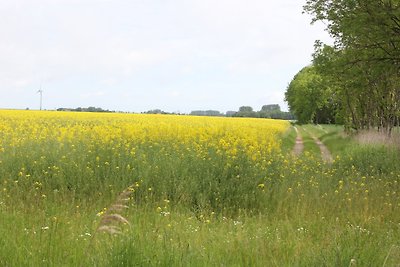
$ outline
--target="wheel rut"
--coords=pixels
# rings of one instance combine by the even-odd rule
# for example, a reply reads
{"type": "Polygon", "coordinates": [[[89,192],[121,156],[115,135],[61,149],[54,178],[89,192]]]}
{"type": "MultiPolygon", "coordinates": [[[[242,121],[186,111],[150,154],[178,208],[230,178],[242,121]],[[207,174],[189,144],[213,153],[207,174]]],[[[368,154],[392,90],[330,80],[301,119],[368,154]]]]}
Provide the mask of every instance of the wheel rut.
{"type": "MultiPolygon", "coordinates": [[[[318,146],[320,150],[322,160],[330,164],[333,162],[333,158],[329,150],[318,138],[311,134],[307,132],[312,137],[314,141],[318,146]]],[[[296,156],[300,156],[302,153],[304,149],[304,144],[303,139],[298,129],[294,125],[294,128],[297,134],[296,141],[295,145],[293,149],[292,154],[296,156]]]]}
{"type": "Polygon", "coordinates": [[[324,161],[328,163],[332,163],[333,162],[333,158],[329,150],[317,137],[313,136],[311,137],[313,138],[315,143],[319,146],[321,152],[321,156],[323,160],[324,161]]]}
{"type": "Polygon", "coordinates": [[[304,143],[302,137],[299,132],[297,128],[297,127],[294,126],[294,128],[296,132],[297,135],[295,145],[292,152],[295,156],[300,156],[304,149],[304,143]]]}

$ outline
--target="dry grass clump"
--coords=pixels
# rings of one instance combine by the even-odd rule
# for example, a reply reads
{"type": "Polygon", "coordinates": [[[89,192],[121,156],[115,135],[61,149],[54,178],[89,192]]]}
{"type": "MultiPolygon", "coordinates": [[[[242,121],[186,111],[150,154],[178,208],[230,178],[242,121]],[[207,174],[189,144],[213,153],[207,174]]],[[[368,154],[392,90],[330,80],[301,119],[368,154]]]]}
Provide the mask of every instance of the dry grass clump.
{"type": "Polygon", "coordinates": [[[400,148],[400,133],[398,132],[393,132],[391,136],[390,137],[386,134],[382,132],[375,131],[369,130],[371,131],[363,131],[357,134],[355,138],[356,141],[361,144],[376,145],[383,145],[389,147],[395,147],[400,148]]]}
{"type": "Polygon", "coordinates": [[[116,235],[122,234],[122,225],[130,225],[129,221],[122,215],[123,211],[128,208],[128,203],[131,199],[131,196],[135,191],[132,185],[123,190],[117,198],[108,208],[104,208],[104,209],[96,215],[100,217],[99,222],[94,232],[86,249],[86,254],[91,259],[90,252],[94,247],[97,234],[102,232],[107,233],[113,236],[116,235]]]}
{"type": "Polygon", "coordinates": [[[114,203],[110,207],[106,208],[98,214],[101,218],[97,227],[96,232],[105,232],[111,234],[121,234],[122,232],[120,225],[130,225],[129,221],[124,217],[121,214],[122,211],[128,208],[127,204],[131,198],[130,199],[131,195],[134,191],[133,186],[129,186],[119,195],[114,203]]]}

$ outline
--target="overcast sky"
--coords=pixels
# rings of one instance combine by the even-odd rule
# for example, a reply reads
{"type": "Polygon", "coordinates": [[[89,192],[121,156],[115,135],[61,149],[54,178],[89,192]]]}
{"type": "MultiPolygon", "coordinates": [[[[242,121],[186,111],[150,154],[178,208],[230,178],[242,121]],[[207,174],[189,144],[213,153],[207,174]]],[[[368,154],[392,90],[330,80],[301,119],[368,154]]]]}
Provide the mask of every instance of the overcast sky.
{"type": "Polygon", "coordinates": [[[61,107],[84,107],[93,106],[114,110],[141,112],[156,108],[171,112],[187,112],[200,109],[213,109],[223,111],[236,110],[245,104],[259,110],[263,104],[280,104],[283,109],[287,108],[284,102],[284,93],[288,84],[296,73],[303,67],[310,64],[314,41],[320,39],[329,42],[329,38],[322,25],[310,25],[310,16],[301,13],[304,1],[298,0],[35,0],[0,0],[0,108],[39,108],[39,90],[41,85],[43,92],[43,106],[46,110],[61,107]]]}

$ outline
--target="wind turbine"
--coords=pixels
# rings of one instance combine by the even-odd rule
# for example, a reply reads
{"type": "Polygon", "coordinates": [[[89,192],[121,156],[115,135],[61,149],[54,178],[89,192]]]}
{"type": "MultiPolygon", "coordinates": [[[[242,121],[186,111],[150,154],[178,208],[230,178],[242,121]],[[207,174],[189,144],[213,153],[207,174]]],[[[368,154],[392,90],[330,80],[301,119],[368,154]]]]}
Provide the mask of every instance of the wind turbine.
{"type": "Polygon", "coordinates": [[[42,110],[42,93],[43,95],[42,85],[41,85],[39,90],[36,92],[40,94],[40,110],[42,110]]]}

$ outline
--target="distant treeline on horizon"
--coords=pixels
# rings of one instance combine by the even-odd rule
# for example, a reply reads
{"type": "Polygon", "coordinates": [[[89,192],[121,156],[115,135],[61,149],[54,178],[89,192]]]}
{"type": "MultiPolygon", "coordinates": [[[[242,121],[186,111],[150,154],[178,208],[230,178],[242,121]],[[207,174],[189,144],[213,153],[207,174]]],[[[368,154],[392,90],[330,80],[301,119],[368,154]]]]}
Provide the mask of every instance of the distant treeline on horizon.
{"type": "MultiPolygon", "coordinates": [[[[238,111],[228,111],[225,113],[215,110],[197,110],[193,111],[187,115],[197,116],[206,116],[229,117],[238,117],[261,118],[281,119],[286,120],[293,120],[295,119],[292,113],[288,112],[282,111],[278,104],[263,105],[260,111],[254,111],[252,107],[248,106],[244,106],[240,107],[238,111]]],[[[93,107],[83,108],[80,107],[76,108],[58,108],[57,111],[85,112],[103,112],[114,113],[119,111],[113,111],[107,110],[97,107],[93,107]]],[[[188,114],[177,113],[173,112],[166,112],[159,109],[154,109],[141,113],[146,114],[165,114],[184,115],[188,114]]]]}
{"type": "Polygon", "coordinates": [[[262,118],[280,119],[287,120],[295,120],[294,116],[289,112],[280,111],[282,110],[278,104],[271,104],[262,106],[261,111],[254,111],[252,107],[248,106],[243,106],[239,108],[239,111],[227,111],[225,114],[215,110],[205,110],[207,111],[200,110],[191,112],[190,115],[199,116],[215,116],[238,117],[262,118]]]}

